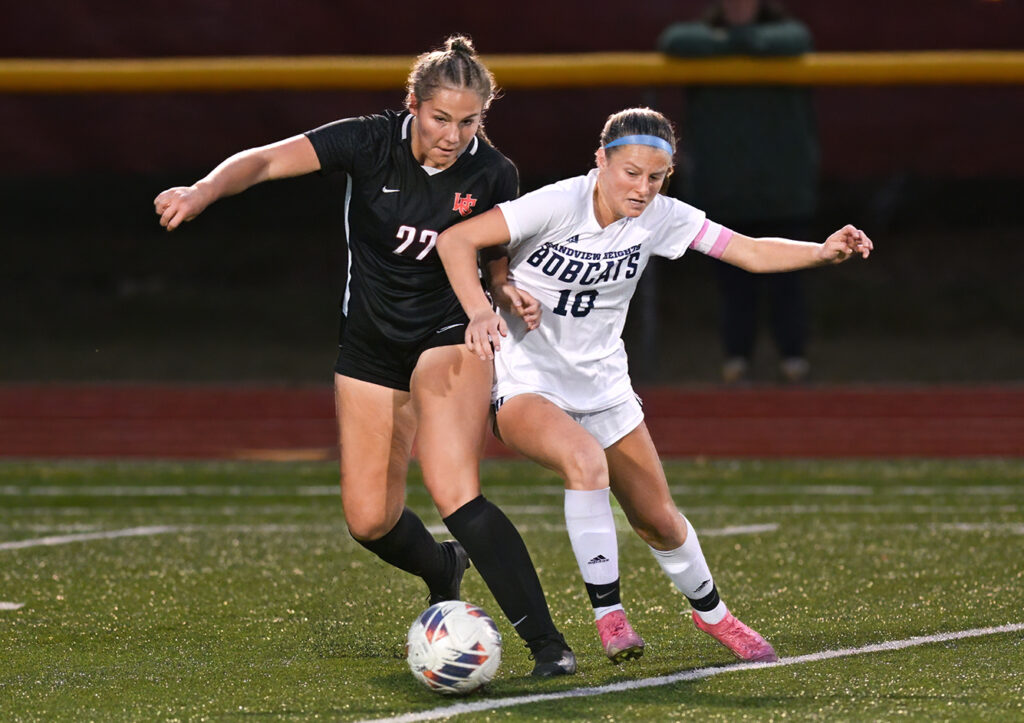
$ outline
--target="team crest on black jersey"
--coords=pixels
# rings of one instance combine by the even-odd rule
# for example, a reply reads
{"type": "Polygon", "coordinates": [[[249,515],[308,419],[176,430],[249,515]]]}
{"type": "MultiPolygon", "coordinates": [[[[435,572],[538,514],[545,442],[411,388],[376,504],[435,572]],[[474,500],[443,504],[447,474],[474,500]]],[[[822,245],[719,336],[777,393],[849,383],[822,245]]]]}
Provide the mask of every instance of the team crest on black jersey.
{"type": "Polygon", "coordinates": [[[462,217],[470,214],[472,209],[477,204],[477,199],[473,199],[472,194],[467,193],[464,197],[461,193],[455,192],[454,199],[453,211],[458,211],[462,217]]]}

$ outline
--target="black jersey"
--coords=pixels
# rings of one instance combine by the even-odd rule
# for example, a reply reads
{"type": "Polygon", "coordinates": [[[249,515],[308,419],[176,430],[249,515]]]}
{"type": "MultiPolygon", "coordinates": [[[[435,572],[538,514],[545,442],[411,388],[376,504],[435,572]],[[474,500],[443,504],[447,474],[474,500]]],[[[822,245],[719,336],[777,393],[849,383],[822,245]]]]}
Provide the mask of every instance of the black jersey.
{"type": "Polygon", "coordinates": [[[413,156],[411,148],[411,113],[387,111],[383,114],[340,120],[305,133],[317,153],[323,173],[344,172],[348,175],[345,202],[345,226],[348,248],[348,274],[342,306],[345,340],[383,336],[393,343],[415,343],[438,328],[438,324],[460,308],[435,248],[436,237],[452,224],[518,196],[518,174],[513,163],[477,136],[453,164],[442,171],[430,175],[413,156]]]}

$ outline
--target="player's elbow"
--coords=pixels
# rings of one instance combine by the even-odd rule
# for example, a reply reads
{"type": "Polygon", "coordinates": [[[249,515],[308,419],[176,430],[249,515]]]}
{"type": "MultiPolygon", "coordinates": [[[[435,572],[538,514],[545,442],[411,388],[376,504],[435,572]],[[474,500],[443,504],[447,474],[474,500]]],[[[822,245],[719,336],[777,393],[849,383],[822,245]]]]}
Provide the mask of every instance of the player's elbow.
{"type": "Polygon", "coordinates": [[[438,254],[443,258],[451,252],[453,245],[457,245],[457,242],[453,239],[452,230],[449,228],[439,234],[435,242],[435,247],[438,254]]]}
{"type": "Polygon", "coordinates": [[[477,248],[473,241],[472,236],[459,228],[458,224],[447,229],[440,234],[437,239],[436,246],[438,252],[440,256],[469,252],[475,253],[477,248]]]}

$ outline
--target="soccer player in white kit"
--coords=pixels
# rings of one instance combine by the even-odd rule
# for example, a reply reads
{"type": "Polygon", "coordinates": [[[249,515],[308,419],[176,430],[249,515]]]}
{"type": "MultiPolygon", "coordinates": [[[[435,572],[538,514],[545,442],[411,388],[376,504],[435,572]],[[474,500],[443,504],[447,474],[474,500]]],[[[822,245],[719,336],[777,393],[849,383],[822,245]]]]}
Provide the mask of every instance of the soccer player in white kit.
{"type": "Polygon", "coordinates": [[[565,518],[571,544],[590,597],[604,651],[613,663],[640,657],[645,643],[629,624],[620,599],[616,532],[608,493],[614,493],[634,530],[649,546],[663,571],[690,601],[695,624],[745,661],[777,661],[775,650],[763,637],[733,616],[721,600],[693,527],[672,501],[661,462],[643,420],[642,406],[632,389],[621,332],[640,275],[652,255],[676,259],[692,249],[754,272],[777,272],[842,262],[856,254],[867,258],[873,246],[868,236],[851,225],[844,226],[820,244],[777,238],[750,238],[713,222],[698,209],[659,193],[671,172],[676,140],[669,120],[646,107],[616,112],[606,123],[596,155],[597,167],[588,174],[552,184],[449,228],[437,239],[437,248],[456,293],[470,320],[465,336],[470,350],[495,362],[496,427],[504,443],[561,475],[565,482],[565,518]],[[481,288],[477,270],[477,250],[507,243],[510,257],[509,274],[523,294],[506,312],[496,313],[481,288]]]}

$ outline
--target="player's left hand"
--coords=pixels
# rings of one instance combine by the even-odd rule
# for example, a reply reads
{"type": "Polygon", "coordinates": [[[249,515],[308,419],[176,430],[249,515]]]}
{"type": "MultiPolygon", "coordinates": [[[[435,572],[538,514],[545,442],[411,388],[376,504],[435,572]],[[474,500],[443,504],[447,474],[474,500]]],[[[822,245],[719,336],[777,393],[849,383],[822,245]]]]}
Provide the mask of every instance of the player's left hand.
{"type": "Polygon", "coordinates": [[[541,315],[541,307],[539,302],[530,294],[524,290],[517,288],[513,281],[507,281],[491,289],[492,297],[499,308],[523,319],[528,331],[535,329],[539,326],[541,315]]]}
{"type": "Polygon", "coordinates": [[[489,307],[470,317],[465,334],[465,342],[470,351],[475,354],[482,360],[493,360],[495,351],[500,350],[500,338],[507,335],[507,327],[504,320],[489,307]]]}
{"type": "Polygon", "coordinates": [[[841,263],[854,255],[859,254],[862,258],[867,259],[873,249],[873,244],[869,237],[861,230],[849,224],[830,235],[819,248],[818,255],[822,262],[834,264],[841,263]]]}
{"type": "Polygon", "coordinates": [[[512,311],[523,320],[526,325],[528,331],[535,329],[539,326],[541,315],[541,307],[539,301],[530,294],[524,290],[512,286],[510,296],[512,303],[512,311]]]}

